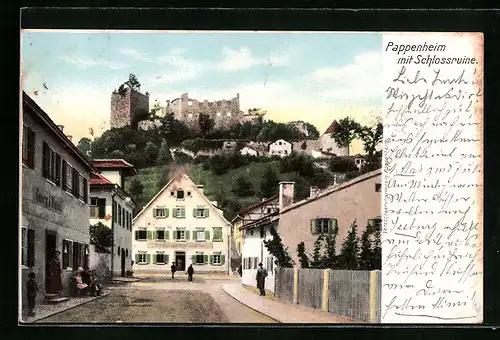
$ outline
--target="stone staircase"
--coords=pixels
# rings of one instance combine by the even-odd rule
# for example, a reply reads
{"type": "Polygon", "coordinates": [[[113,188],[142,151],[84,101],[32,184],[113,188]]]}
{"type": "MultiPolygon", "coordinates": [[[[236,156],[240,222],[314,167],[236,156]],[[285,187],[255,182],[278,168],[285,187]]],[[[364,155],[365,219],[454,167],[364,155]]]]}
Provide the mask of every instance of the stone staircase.
{"type": "Polygon", "coordinates": [[[47,304],[56,304],[69,300],[69,298],[67,297],[62,297],[59,293],[53,294],[46,293],[45,296],[44,303],[47,304]]]}

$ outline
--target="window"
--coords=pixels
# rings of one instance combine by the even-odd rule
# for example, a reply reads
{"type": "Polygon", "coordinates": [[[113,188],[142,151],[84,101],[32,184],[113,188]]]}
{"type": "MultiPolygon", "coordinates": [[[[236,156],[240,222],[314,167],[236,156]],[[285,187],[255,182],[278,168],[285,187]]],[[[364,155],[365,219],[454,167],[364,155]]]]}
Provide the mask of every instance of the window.
{"type": "Polygon", "coordinates": [[[264,238],[265,236],[265,231],[264,227],[261,227],[260,230],[260,238],[264,238]]]}
{"type": "Polygon", "coordinates": [[[188,101],[188,106],[192,106],[193,104],[193,102],[192,101],[188,101]]]}
{"type": "Polygon", "coordinates": [[[184,191],[182,190],[177,190],[177,199],[184,199],[184,191]]]}
{"type": "Polygon", "coordinates": [[[125,252],[125,256],[128,257],[128,247],[125,252]]]}
{"type": "Polygon", "coordinates": [[[189,190],[187,193],[188,198],[189,197],[191,197],[191,193],[189,190]]]}
{"type": "Polygon", "coordinates": [[[217,116],[220,117],[221,115],[221,113],[219,112],[217,112],[217,116]]]}
{"type": "Polygon", "coordinates": [[[34,266],[35,246],[34,238],[35,234],[33,229],[22,228],[22,244],[21,263],[23,266],[32,267],[34,266]]]}
{"type": "Polygon", "coordinates": [[[118,224],[120,224],[121,226],[122,222],[122,209],[121,205],[118,204],[118,224]]]}
{"type": "Polygon", "coordinates": [[[158,240],[165,240],[165,230],[163,229],[157,229],[156,231],[156,235],[155,239],[158,240]]]}
{"type": "Polygon", "coordinates": [[[173,191],[171,191],[171,196],[175,196],[175,192],[173,191]]]}
{"type": "Polygon", "coordinates": [[[125,219],[125,210],[122,206],[121,208],[121,213],[122,227],[124,226],[126,222],[125,219]]]}
{"type": "Polygon", "coordinates": [[[83,264],[83,244],[77,242],[73,242],[73,268],[74,270],[82,266],[83,264]]]}
{"type": "Polygon", "coordinates": [[[136,240],[147,240],[147,230],[145,229],[139,229],[141,230],[136,230],[136,240]]]}
{"type": "Polygon", "coordinates": [[[45,141],[43,144],[43,176],[51,181],[57,185],[60,185],[60,177],[61,159],[60,155],[50,148],[45,141]]]}
{"type": "Polygon", "coordinates": [[[120,249],[121,251],[120,246],[118,246],[117,251],[117,255],[120,255],[120,249]]]}
{"type": "Polygon", "coordinates": [[[75,197],[79,197],[79,188],[80,176],[78,172],[75,168],[72,169],[73,175],[72,174],[73,180],[72,189],[72,193],[75,197]]]}
{"type": "Polygon", "coordinates": [[[90,218],[99,219],[104,219],[105,217],[106,199],[104,198],[91,197],[90,200],[90,218]]]}
{"type": "Polygon", "coordinates": [[[30,168],[34,168],[35,143],[35,134],[33,130],[27,126],[23,125],[23,133],[22,156],[22,160],[23,164],[30,168]]]}
{"type": "Polygon", "coordinates": [[[89,250],[89,246],[90,245],[86,244],[84,246],[84,267],[85,269],[89,268],[89,255],[90,257],[89,250]]]}
{"type": "Polygon", "coordinates": [[[185,230],[179,229],[178,229],[174,231],[174,239],[178,241],[182,241],[186,239],[186,234],[185,230]]]}
{"type": "Polygon", "coordinates": [[[268,214],[271,213],[271,208],[267,208],[267,212],[268,214]]]}
{"type": "Polygon", "coordinates": [[[165,253],[161,252],[157,252],[155,255],[155,263],[160,265],[164,265],[164,264],[168,263],[168,257],[165,253]]]}
{"type": "Polygon", "coordinates": [[[166,208],[155,208],[153,212],[153,216],[156,218],[164,218],[168,217],[168,209],[166,208]]]}
{"type": "Polygon", "coordinates": [[[209,216],[209,209],[205,208],[195,208],[193,209],[194,217],[199,218],[205,218],[209,216]]]}
{"type": "Polygon", "coordinates": [[[175,207],[177,208],[173,208],[173,217],[178,218],[185,218],[185,208],[183,207],[175,207]]]}
{"type": "Polygon", "coordinates": [[[222,228],[220,227],[216,227],[218,228],[213,228],[213,241],[222,241],[222,228]]]}
{"type": "Polygon", "coordinates": [[[311,230],[312,234],[317,234],[333,232],[336,227],[337,229],[337,223],[338,223],[337,219],[327,218],[317,218],[311,220],[311,230]]]}
{"type": "Polygon", "coordinates": [[[73,169],[65,160],[63,163],[63,174],[64,178],[63,183],[63,188],[67,190],[68,192],[72,192],[73,180],[73,169]]]}
{"type": "Polygon", "coordinates": [[[196,234],[196,241],[205,241],[205,230],[203,229],[202,229],[194,231],[196,232],[195,236],[196,234]]]}
{"type": "Polygon", "coordinates": [[[254,230],[252,229],[248,230],[250,231],[250,235],[253,236],[254,230]]]}
{"type": "Polygon", "coordinates": [[[72,252],[72,242],[68,240],[63,240],[62,263],[62,268],[65,269],[69,268],[70,266],[70,260],[72,252]]]}
{"type": "Polygon", "coordinates": [[[220,252],[218,253],[214,253],[212,259],[212,264],[215,265],[220,265],[224,264],[224,261],[223,256],[220,252]]]}
{"type": "Polygon", "coordinates": [[[287,150],[284,150],[283,152],[286,156],[288,154],[287,150]]]}
{"type": "Polygon", "coordinates": [[[228,117],[231,116],[231,112],[227,112],[227,114],[226,114],[228,117]]]}
{"type": "Polygon", "coordinates": [[[282,144],[281,140],[280,142],[278,142],[279,145],[283,145],[282,144]]]}
{"type": "Polygon", "coordinates": [[[147,254],[145,253],[138,253],[140,254],[136,254],[136,262],[139,264],[146,264],[148,263],[147,258],[147,254]]]}
{"type": "Polygon", "coordinates": [[[377,192],[381,192],[381,183],[376,183],[375,186],[375,191],[377,192]]]}
{"type": "Polygon", "coordinates": [[[195,256],[195,264],[204,264],[205,262],[204,255],[205,254],[201,252],[197,252],[195,256]]]}

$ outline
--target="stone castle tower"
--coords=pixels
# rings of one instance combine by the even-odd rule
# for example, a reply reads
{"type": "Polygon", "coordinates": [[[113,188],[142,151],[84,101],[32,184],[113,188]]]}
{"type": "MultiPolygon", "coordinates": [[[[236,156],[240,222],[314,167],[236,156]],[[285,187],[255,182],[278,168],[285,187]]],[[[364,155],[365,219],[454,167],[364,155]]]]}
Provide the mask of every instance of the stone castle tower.
{"type": "Polygon", "coordinates": [[[135,90],[128,88],[126,88],[124,93],[120,93],[114,90],[111,96],[111,101],[110,128],[118,128],[130,125],[137,125],[138,121],[141,120],[149,114],[149,93],[143,94],[135,90]]]}

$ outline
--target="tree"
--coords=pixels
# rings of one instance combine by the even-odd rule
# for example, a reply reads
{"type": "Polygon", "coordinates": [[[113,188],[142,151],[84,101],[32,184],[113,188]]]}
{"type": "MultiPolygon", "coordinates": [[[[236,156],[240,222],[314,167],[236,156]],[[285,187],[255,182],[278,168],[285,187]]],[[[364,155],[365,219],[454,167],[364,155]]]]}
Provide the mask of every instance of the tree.
{"type": "Polygon", "coordinates": [[[259,108],[253,108],[248,110],[248,114],[257,116],[258,120],[258,124],[262,124],[263,122],[264,117],[267,113],[267,111],[259,108]]]}
{"type": "Polygon", "coordinates": [[[213,130],[215,123],[213,119],[207,114],[201,112],[198,118],[198,124],[201,132],[204,138],[213,130]]]}
{"type": "Polygon", "coordinates": [[[263,175],[262,180],[260,183],[260,194],[262,198],[268,198],[276,194],[278,189],[279,181],[279,180],[276,173],[270,165],[267,165],[264,171],[263,175]]]}
{"type": "Polygon", "coordinates": [[[90,244],[94,245],[97,253],[109,252],[108,248],[113,245],[113,233],[111,229],[100,222],[93,225],[90,225],[89,229],[90,239],[90,244]]]}
{"type": "Polygon", "coordinates": [[[305,245],[304,242],[300,242],[302,243],[298,244],[297,249],[298,257],[300,262],[301,268],[309,268],[309,263],[310,261],[306,253],[305,245]]]}
{"type": "Polygon", "coordinates": [[[271,226],[270,231],[272,238],[271,240],[263,240],[264,244],[269,253],[276,259],[275,264],[283,268],[289,268],[293,267],[293,261],[291,257],[288,252],[288,248],[283,245],[281,238],[273,226],[271,226]]]}
{"type": "Polygon", "coordinates": [[[345,239],[342,245],[341,252],[339,256],[339,261],[338,265],[339,269],[350,270],[356,270],[358,267],[358,262],[359,242],[358,238],[356,234],[357,230],[357,225],[355,220],[351,225],[351,229],[345,239]]]}
{"type": "Polygon", "coordinates": [[[332,230],[326,235],[325,240],[326,247],[325,252],[323,256],[323,262],[326,267],[331,269],[335,269],[337,264],[336,247],[336,238],[338,234],[338,226],[336,223],[333,230],[332,230]]]}
{"type": "Polygon", "coordinates": [[[143,184],[137,179],[133,179],[130,183],[129,192],[134,196],[136,200],[138,200],[140,195],[142,195],[144,188],[143,184]]]}
{"type": "Polygon", "coordinates": [[[360,251],[358,261],[359,269],[364,270],[372,270],[373,251],[372,246],[372,242],[370,238],[372,231],[370,226],[366,226],[365,230],[362,234],[360,242],[360,251]]]}
{"type": "Polygon", "coordinates": [[[333,124],[334,130],[331,134],[331,136],[335,141],[339,147],[346,147],[348,150],[348,156],[349,154],[349,148],[352,141],[358,137],[358,133],[360,129],[360,124],[353,119],[349,117],[345,117],[338,122],[335,120],[333,124]]]}
{"type": "Polygon", "coordinates": [[[84,155],[89,156],[90,156],[92,145],[91,139],[84,137],[82,138],[81,138],[77,145],[77,147],[84,155]]]}
{"type": "Polygon", "coordinates": [[[124,83],[126,86],[133,90],[140,91],[141,84],[140,83],[135,75],[136,74],[130,73],[129,76],[128,80],[124,83]]]}
{"type": "Polygon", "coordinates": [[[149,141],[145,144],[144,151],[144,156],[148,165],[154,165],[158,156],[158,147],[153,143],[149,141]]]}
{"type": "Polygon", "coordinates": [[[243,176],[239,176],[236,180],[232,189],[232,192],[236,194],[239,197],[245,197],[252,196],[255,194],[252,183],[249,181],[247,177],[243,176]]]}
{"type": "Polygon", "coordinates": [[[331,158],[328,163],[329,170],[332,172],[339,173],[344,173],[354,171],[359,171],[359,170],[355,163],[353,159],[345,157],[336,157],[338,156],[331,158]]]}
{"type": "Polygon", "coordinates": [[[322,246],[322,244],[324,240],[324,236],[323,234],[319,234],[314,244],[313,254],[312,267],[320,269],[325,268],[321,254],[322,246]]]}
{"type": "Polygon", "coordinates": [[[307,148],[307,141],[306,143],[305,139],[301,145],[301,149],[303,150],[306,150],[307,148]]]}
{"type": "Polygon", "coordinates": [[[158,151],[157,159],[156,164],[163,165],[167,164],[168,163],[172,160],[172,157],[170,149],[166,140],[162,139],[160,147],[158,151]]]}
{"type": "Polygon", "coordinates": [[[376,147],[382,142],[383,136],[383,124],[380,122],[378,122],[375,127],[368,127],[366,126],[360,127],[357,134],[362,141],[364,146],[364,149],[368,155],[370,162],[374,156],[376,151],[376,147]]]}

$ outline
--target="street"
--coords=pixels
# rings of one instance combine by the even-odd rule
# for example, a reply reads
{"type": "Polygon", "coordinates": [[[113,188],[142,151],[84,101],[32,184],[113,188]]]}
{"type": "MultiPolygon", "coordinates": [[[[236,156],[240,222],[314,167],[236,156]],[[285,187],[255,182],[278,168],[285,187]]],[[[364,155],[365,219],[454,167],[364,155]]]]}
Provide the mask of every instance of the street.
{"type": "Polygon", "coordinates": [[[186,277],[180,276],[174,279],[158,276],[145,278],[138,282],[125,284],[115,284],[108,287],[110,294],[105,297],[95,300],[41,320],[38,322],[47,323],[184,323],[275,323],[276,321],[244,305],[225,293],[221,288],[221,284],[235,279],[229,278],[207,278],[195,277],[194,282],[187,282],[186,277]]]}

